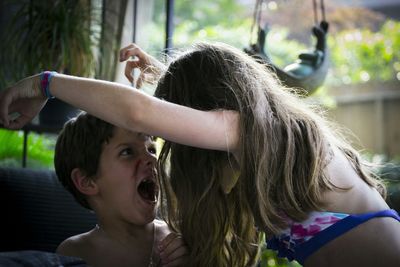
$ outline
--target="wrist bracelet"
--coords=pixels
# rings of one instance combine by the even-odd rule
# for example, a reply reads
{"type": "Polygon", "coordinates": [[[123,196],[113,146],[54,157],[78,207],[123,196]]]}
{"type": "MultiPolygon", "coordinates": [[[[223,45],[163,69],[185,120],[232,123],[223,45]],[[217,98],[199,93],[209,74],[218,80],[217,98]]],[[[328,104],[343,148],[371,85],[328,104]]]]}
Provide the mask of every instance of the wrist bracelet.
{"type": "Polygon", "coordinates": [[[49,99],[53,98],[55,97],[51,95],[49,88],[52,77],[58,73],[55,71],[45,71],[40,74],[40,82],[41,88],[43,95],[49,99]]]}

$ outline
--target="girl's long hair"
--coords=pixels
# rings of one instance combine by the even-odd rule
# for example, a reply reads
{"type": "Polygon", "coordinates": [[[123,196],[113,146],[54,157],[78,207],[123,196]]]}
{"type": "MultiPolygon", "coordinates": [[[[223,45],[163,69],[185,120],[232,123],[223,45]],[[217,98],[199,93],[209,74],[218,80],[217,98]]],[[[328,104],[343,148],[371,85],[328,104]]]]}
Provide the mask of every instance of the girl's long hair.
{"type": "Polygon", "coordinates": [[[261,239],[255,225],[267,232],[275,233],[285,227],[285,215],[296,221],[304,220],[310,211],[322,209],[322,193],[326,190],[343,190],[330,183],[325,170],[334,146],[340,149],[349,159],[358,173],[369,185],[379,189],[384,189],[380,181],[374,178],[364,166],[358,154],[335,132],[315,109],[307,105],[288,89],[282,86],[270,70],[242,52],[225,44],[214,44],[200,43],[171,63],[167,71],[158,84],[155,95],[168,101],[201,110],[212,110],[225,109],[238,111],[240,115],[239,146],[240,162],[236,162],[229,152],[205,150],[165,141],[159,160],[159,171],[163,195],[163,213],[171,227],[181,232],[191,252],[190,257],[191,266],[250,266],[254,264],[258,253],[257,245],[261,239]],[[234,179],[233,175],[239,175],[237,183],[228,194],[221,189],[221,184],[224,179],[234,179]],[[236,173],[235,164],[240,172],[236,173]]]}

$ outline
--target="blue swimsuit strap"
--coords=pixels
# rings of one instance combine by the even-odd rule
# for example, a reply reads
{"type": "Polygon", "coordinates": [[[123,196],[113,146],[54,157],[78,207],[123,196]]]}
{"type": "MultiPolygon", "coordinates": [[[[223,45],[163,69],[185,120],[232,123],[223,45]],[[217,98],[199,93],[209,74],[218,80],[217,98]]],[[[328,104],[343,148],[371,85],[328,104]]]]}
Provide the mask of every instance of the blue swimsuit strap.
{"type": "Polygon", "coordinates": [[[391,209],[392,210],[386,210],[356,215],[350,215],[343,219],[337,222],[331,226],[325,229],[312,238],[306,242],[298,246],[296,249],[294,257],[299,263],[303,265],[305,260],[312,254],[324,245],[343,234],[355,227],[373,218],[380,217],[392,217],[400,222],[400,216],[396,211],[391,209]]]}

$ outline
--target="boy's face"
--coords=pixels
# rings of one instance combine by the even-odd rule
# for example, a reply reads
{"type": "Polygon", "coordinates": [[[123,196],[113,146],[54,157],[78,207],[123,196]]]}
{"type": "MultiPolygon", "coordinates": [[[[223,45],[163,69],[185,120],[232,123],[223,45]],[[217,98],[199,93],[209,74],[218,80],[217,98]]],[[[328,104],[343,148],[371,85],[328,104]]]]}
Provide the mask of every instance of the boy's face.
{"type": "Polygon", "coordinates": [[[150,222],[155,218],[156,212],[156,206],[158,199],[159,188],[156,176],[155,164],[156,162],[156,148],[154,143],[148,136],[138,133],[127,131],[121,128],[115,127],[113,136],[108,143],[103,144],[103,149],[100,157],[99,166],[95,182],[98,186],[99,192],[97,195],[98,203],[98,212],[103,213],[98,215],[111,219],[124,220],[129,223],[140,225],[146,224],[150,222]]]}

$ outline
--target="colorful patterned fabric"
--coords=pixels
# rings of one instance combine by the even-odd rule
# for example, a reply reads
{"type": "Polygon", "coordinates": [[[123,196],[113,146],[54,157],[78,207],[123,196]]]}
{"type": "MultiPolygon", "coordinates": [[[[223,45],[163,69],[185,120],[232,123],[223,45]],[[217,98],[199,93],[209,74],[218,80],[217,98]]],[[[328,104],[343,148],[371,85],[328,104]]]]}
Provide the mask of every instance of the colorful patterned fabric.
{"type": "Polygon", "coordinates": [[[303,264],[307,257],[327,243],[355,227],[375,217],[392,217],[400,222],[400,217],[395,210],[386,210],[382,211],[363,214],[351,215],[342,213],[326,212],[312,212],[308,218],[308,219],[302,222],[295,222],[289,219],[288,220],[289,227],[283,231],[277,236],[275,236],[267,241],[267,248],[272,249],[277,251],[279,257],[285,257],[290,260],[296,260],[301,264],[303,264]]]}

